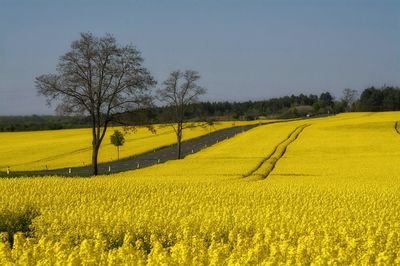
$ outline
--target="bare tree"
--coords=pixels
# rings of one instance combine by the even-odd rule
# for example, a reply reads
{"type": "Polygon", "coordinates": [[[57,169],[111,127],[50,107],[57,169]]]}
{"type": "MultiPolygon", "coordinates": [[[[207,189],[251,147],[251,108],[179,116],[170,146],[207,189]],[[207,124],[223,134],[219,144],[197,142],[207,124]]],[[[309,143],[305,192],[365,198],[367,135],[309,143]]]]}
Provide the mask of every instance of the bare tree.
{"type": "Polygon", "coordinates": [[[57,74],[48,74],[37,77],[35,82],[38,93],[46,97],[48,104],[54,101],[57,105],[56,110],[62,114],[87,114],[91,117],[92,127],[92,174],[97,176],[98,172],[97,160],[100,146],[110,123],[116,114],[140,107],[150,102],[151,98],[149,92],[151,87],[155,86],[155,81],[147,69],[142,66],[143,60],[138,50],[132,45],[123,46],[118,44],[112,35],[107,34],[103,37],[97,37],[90,33],[81,33],[80,39],[72,42],[70,51],[60,57],[57,69],[57,74]]]}
{"type": "Polygon", "coordinates": [[[163,82],[163,88],[157,91],[158,99],[171,107],[173,116],[174,123],[172,125],[176,134],[177,140],[177,158],[181,159],[181,145],[184,126],[185,118],[185,112],[188,104],[196,102],[199,96],[206,93],[206,89],[198,85],[197,81],[201,78],[197,71],[189,70],[183,71],[178,70],[170,73],[168,79],[163,82]]]}
{"type": "Polygon", "coordinates": [[[356,101],[357,93],[357,91],[352,89],[346,88],[343,90],[343,94],[342,101],[344,102],[346,111],[348,112],[352,110],[353,103],[356,101]]]}

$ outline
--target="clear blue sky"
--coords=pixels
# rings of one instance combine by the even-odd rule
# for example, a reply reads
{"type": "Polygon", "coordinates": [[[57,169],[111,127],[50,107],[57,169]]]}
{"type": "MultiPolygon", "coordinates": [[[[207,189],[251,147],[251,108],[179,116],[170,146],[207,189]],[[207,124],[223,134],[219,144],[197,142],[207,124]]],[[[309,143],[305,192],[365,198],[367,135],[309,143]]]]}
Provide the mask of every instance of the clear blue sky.
{"type": "Polygon", "coordinates": [[[54,72],[59,56],[68,51],[71,42],[79,38],[79,33],[90,31],[99,36],[107,32],[114,34],[119,43],[132,43],[142,52],[146,66],[161,84],[171,70],[189,68],[200,71],[202,77],[201,84],[209,90],[204,100],[234,100],[238,101],[262,99],[290,94],[331,92],[338,98],[345,87],[361,90],[368,86],[400,85],[400,1],[377,0],[373,1],[284,1],[227,0],[193,1],[65,1],[34,1],[0,0],[0,115],[41,114],[52,114],[52,110],[45,106],[45,100],[35,94],[34,79],[38,75],[54,72]]]}

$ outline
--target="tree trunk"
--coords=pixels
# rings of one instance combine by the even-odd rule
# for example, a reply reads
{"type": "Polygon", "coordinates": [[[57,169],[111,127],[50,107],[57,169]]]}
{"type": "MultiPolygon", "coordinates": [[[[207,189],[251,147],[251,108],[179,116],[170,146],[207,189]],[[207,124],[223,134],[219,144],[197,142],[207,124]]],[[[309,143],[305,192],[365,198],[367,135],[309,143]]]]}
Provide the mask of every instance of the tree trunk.
{"type": "Polygon", "coordinates": [[[105,122],[103,129],[103,131],[101,131],[101,127],[99,122],[96,123],[96,119],[93,115],[92,120],[93,118],[92,137],[92,175],[96,176],[97,174],[98,176],[98,155],[100,148],[100,146],[105,135],[107,128],[107,122],[105,122]]]}
{"type": "Polygon", "coordinates": [[[94,143],[93,145],[92,158],[92,175],[96,176],[97,174],[98,176],[98,159],[99,145],[96,144],[98,143],[94,143]]]}
{"type": "Polygon", "coordinates": [[[119,161],[119,146],[117,146],[117,158],[119,161]]]}
{"type": "Polygon", "coordinates": [[[181,159],[181,149],[182,133],[182,124],[180,123],[178,123],[177,134],[177,159],[181,159]]]}
{"type": "Polygon", "coordinates": [[[177,159],[181,159],[181,141],[179,137],[178,136],[177,147],[177,159]]]}

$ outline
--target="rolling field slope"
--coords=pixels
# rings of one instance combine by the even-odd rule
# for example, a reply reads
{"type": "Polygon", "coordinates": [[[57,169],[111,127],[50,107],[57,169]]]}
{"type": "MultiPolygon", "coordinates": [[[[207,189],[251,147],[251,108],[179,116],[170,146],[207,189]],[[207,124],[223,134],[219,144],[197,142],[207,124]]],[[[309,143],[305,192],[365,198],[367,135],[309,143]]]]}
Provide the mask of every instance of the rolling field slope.
{"type": "MultiPolygon", "coordinates": [[[[91,129],[86,128],[84,129],[74,129],[50,131],[19,132],[15,133],[11,132],[4,133],[0,133],[0,170],[5,171],[8,165],[13,171],[38,170],[53,169],[71,167],[78,167],[91,164],[91,154],[92,150],[91,143],[91,129]]],[[[125,144],[120,149],[120,159],[125,158],[151,151],[155,149],[173,144],[177,141],[172,127],[155,125],[156,133],[154,134],[144,127],[137,127],[135,131],[131,131],[125,136],[126,140],[125,144]]],[[[205,126],[184,129],[183,140],[186,140],[202,136],[214,131],[235,126],[240,126],[250,124],[259,123],[260,121],[237,121],[233,122],[217,122],[212,126],[205,126]]],[[[99,157],[99,162],[109,162],[117,159],[117,154],[116,149],[110,142],[110,135],[117,129],[123,131],[123,128],[109,128],[101,146],[99,157]]]]}
{"type": "Polygon", "coordinates": [[[0,265],[22,264],[26,265],[62,263],[96,265],[258,265],[300,264],[329,265],[391,265],[400,264],[400,136],[394,128],[395,122],[400,120],[400,112],[383,113],[355,113],[311,120],[261,126],[250,130],[178,161],[171,161],[151,167],[114,175],[91,178],[69,178],[57,177],[5,179],[0,180],[0,231],[4,232],[0,238],[0,265]]]}

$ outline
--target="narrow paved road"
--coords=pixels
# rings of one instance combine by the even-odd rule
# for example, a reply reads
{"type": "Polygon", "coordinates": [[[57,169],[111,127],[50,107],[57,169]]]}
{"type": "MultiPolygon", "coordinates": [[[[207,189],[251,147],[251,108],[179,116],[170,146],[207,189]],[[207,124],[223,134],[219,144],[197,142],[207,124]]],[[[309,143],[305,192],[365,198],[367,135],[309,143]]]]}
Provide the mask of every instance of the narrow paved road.
{"type": "MultiPolygon", "coordinates": [[[[177,155],[177,148],[175,144],[155,151],[133,157],[122,159],[118,161],[103,163],[99,164],[99,174],[115,173],[135,169],[146,167],[159,163],[162,163],[169,160],[176,159],[177,155]]],[[[257,126],[258,125],[249,125],[247,126],[234,127],[217,131],[207,135],[191,140],[186,141],[182,143],[182,158],[189,154],[197,152],[202,149],[234,136],[257,126]]],[[[75,176],[90,176],[91,170],[90,166],[84,167],[68,168],[52,170],[30,171],[11,172],[9,176],[36,175],[52,175],[75,176]]]]}

